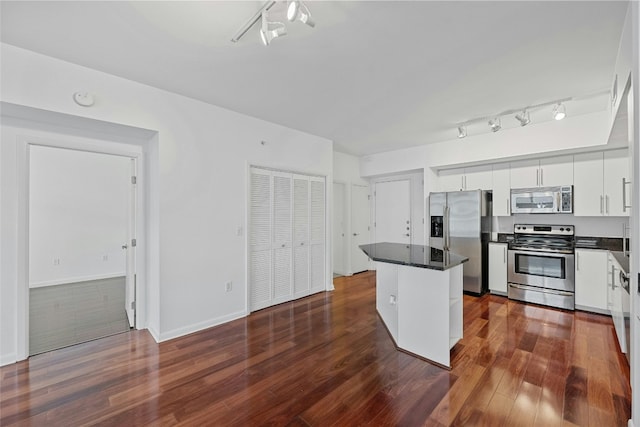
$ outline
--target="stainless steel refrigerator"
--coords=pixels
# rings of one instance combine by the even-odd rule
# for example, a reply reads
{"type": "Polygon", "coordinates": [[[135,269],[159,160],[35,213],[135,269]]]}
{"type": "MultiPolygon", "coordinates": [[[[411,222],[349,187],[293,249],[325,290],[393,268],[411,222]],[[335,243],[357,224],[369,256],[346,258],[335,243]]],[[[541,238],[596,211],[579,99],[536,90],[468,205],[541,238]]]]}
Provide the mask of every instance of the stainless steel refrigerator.
{"type": "Polygon", "coordinates": [[[491,238],[492,220],[492,195],[490,191],[476,190],[472,191],[442,192],[433,192],[429,194],[430,237],[429,246],[440,248],[469,258],[469,261],[463,264],[463,288],[465,292],[480,295],[488,291],[488,244],[491,238]]]}

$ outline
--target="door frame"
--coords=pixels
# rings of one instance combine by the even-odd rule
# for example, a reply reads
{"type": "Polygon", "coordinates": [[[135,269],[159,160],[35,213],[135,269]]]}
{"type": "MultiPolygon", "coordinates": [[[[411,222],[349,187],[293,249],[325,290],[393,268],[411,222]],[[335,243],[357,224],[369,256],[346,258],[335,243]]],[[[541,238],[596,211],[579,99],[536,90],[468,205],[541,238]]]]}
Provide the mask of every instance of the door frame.
{"type": "Polygon", "coordinates": [[[39,136],[20,134],[17,137],[17,190],[18,206],[17,249],[17,331],[16,338],[17,360],[23,360],[29,357],[29,200],[30,146],[41,146],[103,154],[121,156],[135,160],[137,166],[136,201],[137,208],[135,212],[136,252],[134,269],[136,277],[135,294],[136,306],[135,329],[142,329],[147,326],[143,321],[146,317],[146,305],[145,256],[138,256],[145,253],[146,241],[144,221],[145,208],[144,157],[142,147],[133,145],[125,145],[116,141],[101,140],[65,135],[63,140],[61,135],[39,136]]]}

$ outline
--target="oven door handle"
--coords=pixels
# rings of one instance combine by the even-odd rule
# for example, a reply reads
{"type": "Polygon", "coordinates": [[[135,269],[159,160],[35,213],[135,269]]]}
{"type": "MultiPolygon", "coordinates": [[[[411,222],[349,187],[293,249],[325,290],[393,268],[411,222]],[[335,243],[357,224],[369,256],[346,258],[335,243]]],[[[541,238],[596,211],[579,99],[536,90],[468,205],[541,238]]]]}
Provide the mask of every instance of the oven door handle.
{"type": "Polygon", "coordinates": [[[573,296],[574,292],[563,291],[547,288],[540,288],[532,286],[522,285],[513,283],[509,283],[509,286],[518,289],[525,290],[529,290],[564,296],[573,296]]]}
{"type": "Polygon", "coordinates": [[[533,250],[529,251],[513,249],[509,249],[509,252],[516,254],[520,254],[534,256],[539,256],[559,258],[564,258],[573,257],[576,255],[573,253],[561,253],[555,252],[537,251],[533,250]]]}

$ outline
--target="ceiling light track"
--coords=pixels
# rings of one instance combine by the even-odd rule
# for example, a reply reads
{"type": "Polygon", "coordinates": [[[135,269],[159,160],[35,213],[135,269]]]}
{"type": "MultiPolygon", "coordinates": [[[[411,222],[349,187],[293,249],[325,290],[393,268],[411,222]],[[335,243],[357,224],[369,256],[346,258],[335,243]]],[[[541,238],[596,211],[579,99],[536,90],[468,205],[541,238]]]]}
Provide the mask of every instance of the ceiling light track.
{"type": "Polygon", "coordinates": [[[256,13],[253,17],[248,20],[236,33],[231,40],[232,42],[237,43],[256,23],[262,19],[263,12],[268,11],[276,4],[276,1],[267,1],[256,13]]]}
{"type": "Polygon", "coordinates": [[[553,105],[552,118],[556,120],[563,120],[566,116],[566,107],[564,103],[570,101],[583,100],[607,94],[607,90],[580,97],[571,97],[553,100],[553,101],[537,104],[515,109],[507,110],[495,115],[479,117],[456,124],[458,132],[458,138],[465,138],[467,135],[467,129],[469,125],[481,122],[486,122],[492,132],[497,132],[502,128],[500,118],[509,115],[515,114],[514,118],[519,122],[522,127],[531,123],[530,112],[534,110],[539,110],[553,105]]]}
{"type": "MultiPolygon", "coordinates": [[[[231,39],[232,42],[237,43],[256,23],[261,22],[260,36],[262,43],[267,47],[274,38],[287,34],[286,28],[284,24],[280,22],[272,22],[268,21],[268,12],[276,3],[274,0],[265,2],[261,8],[241,27],[231,39]]],[[[311,27],[315,27],[315,23],[307,6],[301,0],[290,0],[287,5],[287,18],[290,22],[299,21],[311,27]]]]}

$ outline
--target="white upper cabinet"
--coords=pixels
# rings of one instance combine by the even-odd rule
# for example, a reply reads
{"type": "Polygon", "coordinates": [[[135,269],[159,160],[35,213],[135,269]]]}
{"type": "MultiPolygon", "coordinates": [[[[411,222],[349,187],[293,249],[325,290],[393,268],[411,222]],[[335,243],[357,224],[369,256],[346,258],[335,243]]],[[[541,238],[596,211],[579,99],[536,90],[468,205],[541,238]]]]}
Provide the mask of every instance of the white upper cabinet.
{"type": "Polygon", "coordinates": [[[574,216],[629,216],[629,209],[623,209],[623,202],[629,204],[630,186],[622,182],[629,182],[629,167],[628,150],[623,149],[604,152],[579,154],[575,156],[574,171],[575,184],[574,189],[574,216]]]}
{"type": "Polygon", "coordinates": [[[473,167],[465,168],[465,190],[492,190],[492,165],[484,165],[473,167]]]}
{"type": "Polygon", "coordinates": [[[511,188],[524,188],[537,187],[539,182],[539,159],[533,160],[526,160],[514,162],[511,163],[510,174],[510,178],[511,188]]]}
{"type": "Polygon", "coordinates": [[[558,157],[548,158],[537,160],[525,160],[511,163],[511,171],[510,176],[511,188],[527,188],[569,185],[573,184],[573,156],[562,156],[558,157]]]}
{"type": "Polygon", "coordinates": [[[541,159],[540,162],[540,186],[565,186],[574,184],[573,157],[572,155],[568,156],[563,156],[541,159]]]}
{"type": "Polygon", "coordinates": [[[450,191],[481,190],[492,190],[492,169],[491,165],[484,165],[473,167],[452,169],[440,171],[438,175],[438,185],[439,191],[446,192],[450,191]]]}
{"type": "Polygon", "coordinates": [[[438,190],[442,192],[457,191],[461,191],[464,187],[464,168],[459,168],[457,169],[443,170],[438,172],[438,190]]]}
{"type": "Polygon", "coordinates": [[[511,187],[510,178],[510,169],[509,164],[501,164],[499,165],[494,165],[492,173],[493,173],[493,198],[492,207],[494,216],[507,216],[511,215],[510,206],[510,191],[511,187]]]}
{"type": "Polygon", "coordinates": [[[597,152],[591,153],[578,154],[574,156],[574,215],[577,216],[600,216],[604,214],[603,177],[603,152],[597,152]]]}
{"type": "Polygon", "coordinates": [[[622,207],[626,204],[629,207],[630,201],[629,168],[628,150],[623,149],[604,152],[603,167],[603,192],[605,199],[605,214],[611,216],[629,216],[629,209],[622,207]]]}

